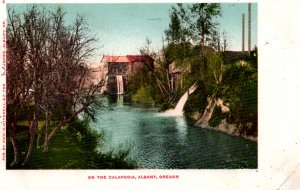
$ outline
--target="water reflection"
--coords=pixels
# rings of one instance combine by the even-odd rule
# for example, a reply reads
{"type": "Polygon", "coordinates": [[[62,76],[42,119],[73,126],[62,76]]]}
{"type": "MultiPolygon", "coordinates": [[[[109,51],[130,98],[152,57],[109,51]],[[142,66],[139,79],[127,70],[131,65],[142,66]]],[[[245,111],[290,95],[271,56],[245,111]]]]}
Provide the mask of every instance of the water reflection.
{"type": "Polygon", "coordinates": [[[118,94],[117,97],[117,104],[119,105],[123,105],[124,99],[124,95],[122,95],[118,94]]]}
{"type": "Polygon", "coordinates": [[[186,139],[187,133],[187,123],[184,117],[175,117],[176,125],[178,140],[182,145],[184,144],[186,139]]]}

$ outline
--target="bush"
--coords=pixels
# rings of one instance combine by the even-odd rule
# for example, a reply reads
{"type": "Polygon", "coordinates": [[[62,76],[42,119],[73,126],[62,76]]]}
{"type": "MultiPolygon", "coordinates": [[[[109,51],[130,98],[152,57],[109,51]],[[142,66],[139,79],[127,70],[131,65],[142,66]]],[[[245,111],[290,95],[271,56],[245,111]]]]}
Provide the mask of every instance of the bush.
{"type": "Polygon", "coordinates": [[[21,161],[24,159],[28,146],[28,142],[26,141],[28,134],[28,130],[19,131],[17,134],[17,142],[18,142],[20,158],[19,163],[11,167],[9,164],[13,159],[13,148],[9,140],[7,138],[7,169],[126,169],[124,168],[131,169],[136,167],[135,162],[128,159],[129,149],[125,150],[121,150],[117,152],[101,153],[96,150],[100,145],[101,140],[103,140],[103,134],[99,134],[90,128],[87,120],[81,121],[77,120],[64,127],[61,131],[58,131],[47,152],[43,152],[43,148],[37,148],[32,151],[31,159],[23,166],[21,161]]]}
{"type": "Polygon", "coordinates": [[[135,101],[143,103],[151,104],[154,105],[154,101],[151,96],[151,92],[150,88],[146,86],[146,87],[143,86],[139,88],[136,93],[132,95],[132,99],[135,101]]]}
{"type": "Polygon", "coordinates": [[[184,107],[184,111],[187,113],[191,113],[196,111],[202,113],[205,109],[207,105],[207,99],[208,93],[205,85],[203,81],[197,83],[197,88],[194,92],[194,93],[190,95],[184,107]]]}
{"type": "Polygon", "coordinates": [[[231,115],[227,122],[239,124],[241,133],[249,135],[257,135],[257,100],[258,96],[257,87],[257,72],[256,68],[250,65],[241,66],[239,65],[230,65],[225,71],[223,83],[220,91],[219,95],[224,101],[228,103],[231,111],[231,115]]]}
{"type": "Polygon", "coordinates": [[[225,115],[222,113],[221,108],[222,107],[216,106],[213,113],[211,118],[209,122],[209,123],[211,127],[215,127],[220,124],[221,120],[225,118],[225,115]]]}

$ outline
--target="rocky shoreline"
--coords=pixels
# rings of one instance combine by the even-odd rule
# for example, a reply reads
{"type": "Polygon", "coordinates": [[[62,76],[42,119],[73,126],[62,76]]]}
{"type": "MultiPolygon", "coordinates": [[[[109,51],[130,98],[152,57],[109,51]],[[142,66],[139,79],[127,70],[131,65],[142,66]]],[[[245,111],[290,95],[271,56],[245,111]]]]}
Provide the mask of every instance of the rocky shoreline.
{"type": "MultiPolygon", "coordinates": [[[[258,138],[254,136],[244,135],[239,134],[237,124],[229,124],[224,120],[222,120],[217,126],[213,127],[212,127],[208,124],[210,123],[205,121],[199,122],[197,122],[193,125],[196,127],[200,127],[206,129],[218,131],[225,133],[232,136],[242,137],[248,140],[249,140],[257,142],[258,138]]],[[[199,121],[201,114],[197,112],[198,113],[189,114],[188,116],[194,120],[197,121],[199,121]]]]}

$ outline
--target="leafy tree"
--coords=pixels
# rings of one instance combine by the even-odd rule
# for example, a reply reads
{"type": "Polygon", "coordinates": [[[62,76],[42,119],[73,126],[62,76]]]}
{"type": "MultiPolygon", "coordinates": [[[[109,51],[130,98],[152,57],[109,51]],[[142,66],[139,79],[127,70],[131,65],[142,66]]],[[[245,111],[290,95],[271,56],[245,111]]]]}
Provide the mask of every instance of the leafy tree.
{"type": "Polygon", "coordinates": [[[178,16],[175,10],[173,10],[170,14],[171,19],[171,23],[169,25],[169,29],[165,31],[168,40],[173,42],[178,43],[180,42],[182,37],[181,24],[178,16]]]}
{"type": "Polygon", "coordinates": [[[200,3],[198,4],[193,4],[190,9],[192,13],[192,17],[194,18],[193,28],[196,32],[199,35],[195,35],[195,41],[200,41],[201,46],[205,46],[207,42],[211,40],[211,38],[210,38],[215,32],[218,24],[215,19],[216,17],[221,16],[221,5],[218,3],[200,3]]]}
{"type": "Polygon", "coordinates": [[[165,32],[169,43],[164,50],[165,59],[168,64],[175,62],[178,68],[191,68],[191,72],[187,78],[194,78],[196,82],[202,76],[206,76],[208,69],[207,55],[208,56],[212,49],[221,49],[220,37],[216,29],[218,23],[216,22],[215,18],[221,15],[221,8],[220,4],[212,3],[213,4],[202,3],[198,4],[186,5],[181,4],[177,4],[177,7],[173,6],[170,15],[171,21],[169,27],[165,32]]]}
{"type": "Polygon", "coordinates": [[[191,13],[189,7],[186,6],[178,2],[177,6],[172,6],[170,14],[170,17],[171,21],[167,30],[165,30],[166,37],[169,43],[179,44],[183,44],[188,42],[192,40],[192,34],[193,32],[191,27],[192,23],[191,18],[191,13]]]}
{"type": "Polygon", "coordinates": [[[224,101],[228,102],[230,109],[230,116],[228,119],[229,122],[238,124],[240,134],[257,136],[257,119],[258,115],[257,104],[257,83],[258,85],[257,76],[257,70],[256,65],[250,62],[246,65],[237,65],[235,64],[227,66],[224,74],[224,78],[220,92],[219,96],[223,97],[224,101]]]}
{"type": "MultiPolygon", "coordinates": [[[[176,63],[176,67],[181,68],[190,68],[190,72],[184,72],[180,75],[185,79],[185,85],[190,85],[197,81],[198,87],[194,94],[188,100],[185,109],[187,111],[195,111],[202,112],[202,118],[197,122],[209,121],[215,109],[217,99],[220,98],[228,103],[231,111],[229,115],[226,115],[226,119],[230,122],[237,123],[241,134],[248,134],[255,135],[257,130],[257,50],[256,46],[250,55],[243,55],[241,59],[247,61],[249,65],[239,66],[232,62],[228,63],[225,67],[222,54],[227,50],[229,46],[227,33],[225,31],[220,35],[216,18],[221,16],[221,8],[220,4],[214,3],[199,3],[185,6],[178,3],[176,7],[172,7],[170,15],[171,21],[169,27],[165,32],[169,43],[163,50],[165,59],[167,64],[176,63]]],[[[225,116],[220,116],[221,112],[218,108],[215,113],[215,123],[225,116]]]]}

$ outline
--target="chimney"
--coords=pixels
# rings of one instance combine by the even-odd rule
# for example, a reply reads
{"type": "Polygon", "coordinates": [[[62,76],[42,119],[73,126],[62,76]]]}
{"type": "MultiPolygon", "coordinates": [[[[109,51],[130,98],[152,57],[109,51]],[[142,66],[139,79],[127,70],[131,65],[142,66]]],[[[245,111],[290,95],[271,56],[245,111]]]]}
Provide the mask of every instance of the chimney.
{"type": "Polygon", "coordinates": [[[248,3],[248,53],[250,56],[251,48],[251,3],[248,3]]]}
{"type": "Polygon", "coordinates": [[[242,14],[242,52],[244,55],[244,48],[245,34],[245,14],[242,14]]]}

